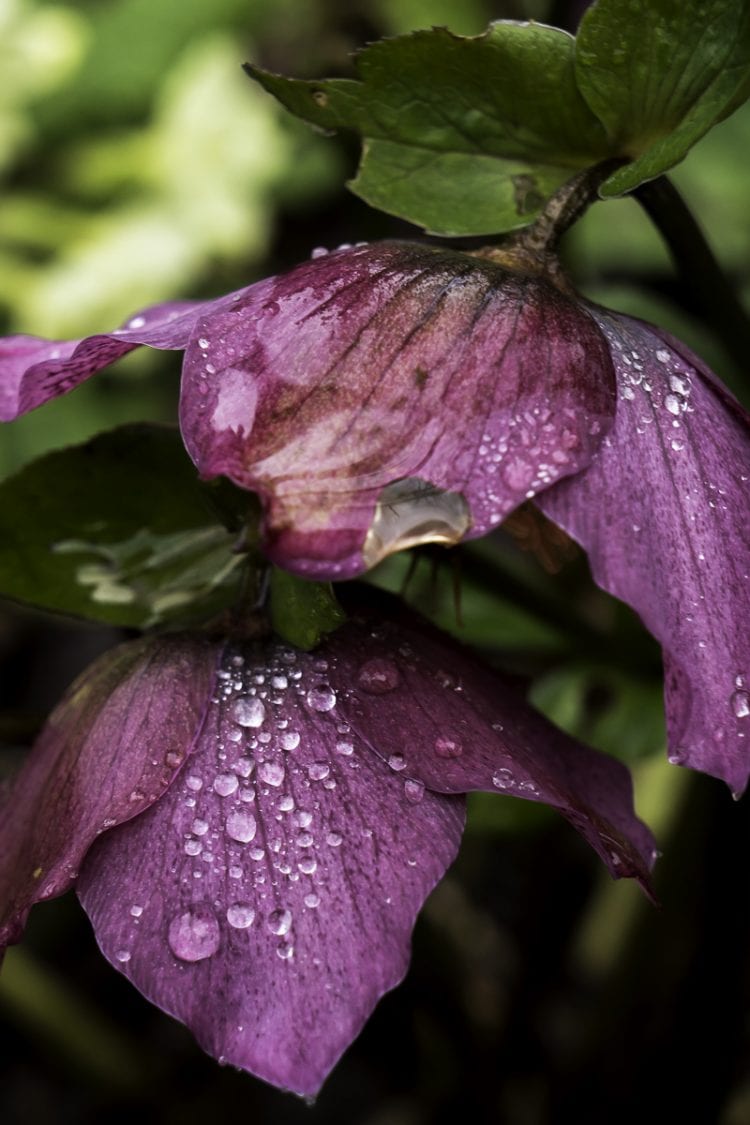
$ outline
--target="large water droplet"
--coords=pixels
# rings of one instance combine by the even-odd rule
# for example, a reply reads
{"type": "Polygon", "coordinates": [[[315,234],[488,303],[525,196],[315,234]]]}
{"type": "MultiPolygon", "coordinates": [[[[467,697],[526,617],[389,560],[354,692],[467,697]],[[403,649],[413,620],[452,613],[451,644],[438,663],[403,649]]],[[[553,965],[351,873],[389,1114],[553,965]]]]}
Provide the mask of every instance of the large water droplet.
{"type": "Polygon", "coordinates": [[[380,658],[375,658],[368,661],[361,666],[358,673],[358,684],[367,693],[376,695],[385,694],[395,689],[400,681],[400,671],[394,662],[388,659],[380,658]]]}
{"type": "Polygon", "coordinates": [[[218,950],[220,942],[220,931],[218,922],[211,908],[207,905],[198,905],[174,917],[169,925],[168,936],[169,946],[176,957],[187,962],[196,962],[207,959],[218,950]]]}
{"type": "Polygon", "coordinates": [[[393,552],[427,542],[454,543],[460,540],[471,524],[471,514],[467,502],[460,493],[445,491],[419,478],[404,478],[385,487],[380,494],[373,519],[363,547],[363,558],[368,569],[393,552]]]}
{"type": "Polygon", "coordinates": [[[278,909],[271,912],[268,916],[266,925],[269,931],[274,935],[281,936],[288,933],[292,924],[292,912],[286,909],[278,909]]]}
{"type": "Polygon", "coordinates": [[[255,910],[249,904],[237,902],[229,907],[226,914],[227,920],[230,926],[237,929],[245,929],[251,926],[255,918],[255,910]]]}
{"type": "Polygon", "coordinates": [[[252,728],[258,728],[263,724],[266,712],[264,703],[259,699],[252,697],[244,697],[236,700],[231,708],[231,716],[234,721],[243,727],[252,728]]]}
{"type": "Polygon", "coordinates": [[[463,749],[461,742],[456,739],[444,737],[438,737],[435,741],[434,746],[436,755],[441,758],[448,759],[460,757],[462,755],[463,749]]]}
{"type": "Polygon", "coordinates": [[[264,782],[274,787],[278,787],[283,783],[285,776],[285,767],[281,762],[273,760],[264,762],[258,767],[258,777],[264,782]]]}
{"type": "Polygon", "coordinates": [[[213,788],[217,794],[224,797],[230,795],[235,792],[238,787],[238,779],[234,774],[228,773],[216,775],[213,784],[213,788]]]}
{"type": "Polygon", "coordinates": [[[306,697],[308,705],[315,711],[323,713],[330,711],[336,706],[336,693],[329,685],[324,683],[315,686],[309,690],[306,697]]]}
{"type": "Polygon", "coordinates": [[[514,782],[513,773],[508,769],[503,768],[496,771],[492,778],[492,782],[495,787],[501,789],[505,789],[510,788],[514,782]]]}
{"type": "Polygon", "coordinates": [[[424,796],[425,786],[422,781],[415,779],[407,779],[404,784],[404,791],[406,799],[413,804],[419,804],[424,796]]]}
{"type": "Polygon", "coordinates": [[[737,690],[731,694],[730,700],[732,709],[736,717],[743,718],[750,716],[750,694],[744,690],[737,690]]]}
{"type": "Polygon", "coordinates": [[[239,809],[231,813],[228,817],[226,823],[226,830],[228,835],[234,840],[240,843],[248,843],[253,840],[256,834],[257,828],[256,820],[253,814],[243,809],[239,809]]]}

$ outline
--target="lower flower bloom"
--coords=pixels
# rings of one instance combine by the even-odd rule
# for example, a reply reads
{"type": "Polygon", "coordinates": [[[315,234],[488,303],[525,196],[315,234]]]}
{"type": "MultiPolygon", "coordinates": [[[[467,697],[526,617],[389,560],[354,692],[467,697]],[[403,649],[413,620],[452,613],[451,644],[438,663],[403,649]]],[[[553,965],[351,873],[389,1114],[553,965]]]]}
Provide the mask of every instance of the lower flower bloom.
{"type": "Polygon", "coordinates": [[[144,640],[111,652],[81,678],[51,717],[7,801],[0,836],[1,942],[17,940],[30,906],[75,884],[104,954],[154,1003],[189,1026],[205,1050],[278,1086],[313,1095],[383,993],[400,982],[408,965],[411,931],[421,904],[455,857],[464,824],[464,793],[476,788],[551,804],[572,822],[617,876],[629,874],[647,886],[654,840],[634,815],[626,768],[563,735],[519,699],[514,688],[449,641],[419,625],[358,620],[347,623],[315,653],[299,653],[280,643],[220,643],[183,635],[144,640]]]}

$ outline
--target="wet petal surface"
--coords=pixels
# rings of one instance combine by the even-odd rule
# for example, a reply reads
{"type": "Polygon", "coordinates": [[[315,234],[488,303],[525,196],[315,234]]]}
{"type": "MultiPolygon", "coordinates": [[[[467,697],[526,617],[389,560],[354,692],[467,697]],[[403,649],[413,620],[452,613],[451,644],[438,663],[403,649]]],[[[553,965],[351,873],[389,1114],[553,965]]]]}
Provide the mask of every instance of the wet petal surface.
{"type": "Polygon", "coordinates": [[[338,251],[247,290],[231,311],[212,311],[198,323],[185,357],[180,417],[187,447],[204,477],[223,473],[241,486],[259,491],[267,507],[267,550],[275,562],[316,577],[352,576],[400,546],[431,540],[449,542],[486,533],[527,497],[587,465],[611,422],[615,401],[611,361],[601,333],[586,312],[545,279],[511,273],[486,260],[412,244],[387,243],[338,251]]]}
{"type": "Polygon", "coordinates": [[[330,638],[331,682],[341,692],[341,710],[361,742],[385,757],[390,767],[418,789],[446,793],[480,790],[546,803],[564,815],[603,859],[614,877],[633,876],[648,889],[648,873],[656,857],[652,835],[634,814],[630,776],[623,764],[580,743],[560,731],[524,701],[518,683],[482,665],[466,650],[414,619],[408,624],[346,625],[330,638]]]}
{"type": "Polygon", "coordinates": [[[355,1037],[380,996],[402,978],[408,964],[411,931],[421,903],[455,856],[464,822],[463,799],[409,790],[400,774],[356,740],[341,713],[326,659],[277,646],[228,647],[199,745],[172,787],[151,810],[97,840],[82,869],[78,890],[105,955],[151,1000],[189,1025],[204,1049],[273,1083],[304,1094],[314,1094],[343,1050],[355,1037]]]}
{"type": "Polygon", "coordinates": [[[18,939],[30,907],[36,902],[62,893],[74,883],[81,861],[97,834],[147,809],[166,790],[187,755],[201,719],[213,674],[215,653],[210,645],[167,638],[135,642],[109,652],[79,678],[49,719],[13,785],[4,793],[0,819],[0,947],[18,939]]]}
{"type": "Polygon", "coordinates": [[[76,387],[90,377],[142,344],[165,350],[185,349],[196,318],[207,310],[211,302],[192,302],[182,301],[153,306],[132,317],[122,328],[74,341],[52,341],[25,335],[12,336],[0,339],[0,421],[9,421],[76,387]]]}
{"type": "Polygon", "coordinates": [[[682,345],[649,326],[626,317],[593,310],[611,346],[618,376],[619,396],[616,424],[591,466],[573,480],[559,484],[538,499],[541,509],[588,550],[596,582],[634,608],[663,647],[670,760],[722,777],[736,793],[745,787],[750,769],[750,427],[747,416],[700,361],[682,345]]]}

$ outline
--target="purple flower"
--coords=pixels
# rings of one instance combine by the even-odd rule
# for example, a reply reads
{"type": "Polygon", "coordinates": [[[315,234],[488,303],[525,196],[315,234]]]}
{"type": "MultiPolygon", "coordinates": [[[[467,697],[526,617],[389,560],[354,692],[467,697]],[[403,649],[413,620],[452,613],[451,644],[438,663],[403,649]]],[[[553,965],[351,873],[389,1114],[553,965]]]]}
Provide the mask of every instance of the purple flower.
{"type": "Polygon", "coordinates": [[[629,776],[624,766],[571,740],[522,702],[513,686],[478,664],[462,649],[419,624],[372,623],[362,618],[347,623],[314,654],[297,652],[280,643],[221,643],[184,635],[144,639],[114,650],[83,675],[54,712],[7,798],[0,830],[0,944],[18,939],[30,906],[75,884],[105,956],[153,1002],[188,1025],[208,1053],[300,1094],[314,1094],[384,992],[399,982],[407,968],[411,932],[419,907],[456,855],[464,822],[464,792],[479,789],[545,802],[566,815],[616,875],[632,875],[645,885],[654,854],[652,837],[633,813],[629,776]]]}
{"type": "Polygon", "coordinates": [[[585,303],[545,276],[509,270],[490,260],[414,244],[387,243],[339,250],[217,301],[150,309],[116,332],[65,345],[16,336],[0,346],[0,417],[10,418],[66,390],[136,345],[186,349],[181,406],[183,440],[203,477],[224,474],[263,499],[267,553],[278,564],[314,578],[351,578],[397,548],[430,540],[450,543],[484,534],[530,497],[587,548],[598,582],[636,609],[664,649],[670,758],[722,777],[738,792],[750,774],[750,667],[747,622],[750,618],[750,432],[748,416],[696,357],[657,328],[585,303]]]}

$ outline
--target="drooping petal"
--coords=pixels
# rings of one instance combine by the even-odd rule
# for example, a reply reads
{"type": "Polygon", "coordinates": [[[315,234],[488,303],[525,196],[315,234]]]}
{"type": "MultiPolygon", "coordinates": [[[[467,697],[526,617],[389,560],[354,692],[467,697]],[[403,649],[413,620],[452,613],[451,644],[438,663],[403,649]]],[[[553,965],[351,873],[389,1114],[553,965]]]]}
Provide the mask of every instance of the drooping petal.
{"type": "Polygon", "coordinates": [[[212,311],[199,322],[185,356],[180,416],[186,445],[203,476],[224,474],[241,486],[258,491],[266,503],[267,552],[282,566],[316,577],[348,577],[363,570],[394,549],[427,539],[450,542],[487,533],[524,499],[588,464],[611,421],[615,403],[612,365],[604,339],[588,313],[546,279],[510,272],[489,261],[420,245],[387,243],[340,250],[247,290],[232,310],[212,311]]]}
{"type": "Polygon", "coordinates": [[[746,414],[697,358],[683,345],[644,323],[597,309],[592,311],[610,343],[618,377],[619,399],[615,426],[591,466],[573,480],[559,484],[538,499],[541,509],[588,550],[596,582],[634,608],[663,647],[667,720],[670,759],[724,779],[736,793],[745,787],[750,769],[750,423],[746,414]]]}
{"type": "Polygon", "coordinates": [[[74,883],[81,861],[97,834],[144,811],[166,790],[187,754],[200,723],[212,677],[215,652],[206,644],[164,638],[126,644],[105,655],[79,678],[51,716],[0,808],[0,948],[18,939],[30,907],[36,902],[62,893],[74,883]]]}
{"type": "Polygon", "coordinates": [[[212,302],[193,302],[181,301],[153,306],[132,317],[122,328],[73,341],[53,341],[21,334],[0,339],[0,421],[9,421],[76,387],[91,376],[139,346],[144,345],[165,350],[179,350],[185,348],[197,317],[204,313],[212,302]]]}
{"type": "Polygon", "coordinates": [[[341,693],[340,709],[359,739],[386,758],[393,770],[434,792],[452,793],[482,790],[549,804],[567,818],[602,858],[614,877],[633,876],[648,890],[648,874],[656,856],[652,834],[635,815],[629,771],[619,762],[570,738],[523,701],[516,683],[479,663],[465,650],[414,619],[409,623],[382,623],[366,630],[360,625],[346,625],[329,639],[331,682],[341,693]]]}
{"type": "Polygon", "coordinates": [[[399,982],[407,969],[413,923],[426,896],[454,858],[463,826],[463,799],[419,792],[416,800],[403,779],[367,748],[354,744],[327,678],[326,662],[319,656],[294,652],[278,645],[228,647],[199,744],[170,790],[148,812],[99,838],[83,865],[78,890],[105,955],[152,1001],[190,1026],[203,1048],[217,1057],[300,1094],[314,1094],[384,992],[399,982]]]}

